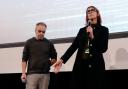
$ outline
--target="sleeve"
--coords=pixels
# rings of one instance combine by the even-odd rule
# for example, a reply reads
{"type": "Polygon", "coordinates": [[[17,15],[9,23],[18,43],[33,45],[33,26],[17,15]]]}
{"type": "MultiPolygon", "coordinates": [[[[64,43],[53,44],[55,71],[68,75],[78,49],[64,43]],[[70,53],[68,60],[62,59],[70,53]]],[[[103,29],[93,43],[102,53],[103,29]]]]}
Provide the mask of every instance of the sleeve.
{"type": "Polygon", "coordinates": [[[57,53],[53,43],[50,43],[50,55],[51,59],[57,59],[57,53]]]}
{"type": "Polygon", "coordinates": [[[93,44],[93,53],[102,53],[106,52],[106,51],[108,48],[108,42],[109,32],[108,28],[105,27],[104,29],[101,29],[99,33],[97,34],[99,35],[94,35],[93,44]]]}
{"type": "Polygon", "coordinates": [[[22,59],[23,62],[27,61],[29,57],[29,42],[28,40],[25,44],[24,49],[23,47],[22,59]]]}
{"type": "Polygon", "coordinates": [[[80,29],[76,37],[73,42],[64,54],[61,58],[63,61],[63,63],[66,63],[67,61],[73,54],[77,49],[78,47],[80,37],[82,30],[83,29],[80,29]]]}

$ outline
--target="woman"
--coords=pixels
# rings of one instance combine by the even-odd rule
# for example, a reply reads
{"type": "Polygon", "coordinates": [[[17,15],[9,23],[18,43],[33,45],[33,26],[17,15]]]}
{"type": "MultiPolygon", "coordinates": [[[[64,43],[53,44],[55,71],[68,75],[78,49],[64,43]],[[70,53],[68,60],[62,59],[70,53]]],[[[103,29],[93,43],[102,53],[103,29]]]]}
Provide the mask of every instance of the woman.
{"type": "Polygon", "coordinates": [[[60,68],[62,65],[62,63],[66,63],[67,60],[71,57],[74,52],[78,49],[75,62],[72,73],[71,86],[72,89],[105,89],[105,65],[103,55],[104,51],[105,53],[108,47],[108,38],[109,32],[107,27],[101,25],[101,17],[99,11],[96,7],[92,6],[89,6],[86,11],[86,21],[87,25],[79,30],[79,31],[75,39],[71,45],[67,50],[63,56],[54,64],[56,74],[57,73],[58,73],[60,68]]]}

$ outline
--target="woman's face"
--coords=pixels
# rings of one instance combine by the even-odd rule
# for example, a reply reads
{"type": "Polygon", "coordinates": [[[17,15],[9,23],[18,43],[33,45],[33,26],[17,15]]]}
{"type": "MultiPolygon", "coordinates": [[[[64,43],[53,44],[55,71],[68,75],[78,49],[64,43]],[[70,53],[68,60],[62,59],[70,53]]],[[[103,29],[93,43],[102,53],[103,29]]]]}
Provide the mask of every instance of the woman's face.
{"type": "Polygon", "coordinates": [[[95,8],[91,7],[90,6],[87,10],[87,16],[89,20],[97,19],[98,15],[97,10],[95,8]]]}

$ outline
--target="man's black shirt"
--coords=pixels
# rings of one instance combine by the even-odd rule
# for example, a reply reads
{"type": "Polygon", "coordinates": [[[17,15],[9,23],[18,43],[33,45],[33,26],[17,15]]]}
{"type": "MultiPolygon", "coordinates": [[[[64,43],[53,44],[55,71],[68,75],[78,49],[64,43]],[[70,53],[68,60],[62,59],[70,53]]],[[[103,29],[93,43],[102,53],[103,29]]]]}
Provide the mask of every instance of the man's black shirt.
{"type": "Polygon", "coordinates": [[[57,59],[57,54],[53,44],[52,43],[52,42],[45,38],[41,40],[38,40],[34,37],[28,40],[27,41],[24,47],[22,59],[22,61],[26,61],[27,62],[28,60],[28,67],[27,72],[28,74],[37,73],[49,73],[50,67],[51,65],[50,58],[53,59],[57,59]]]}

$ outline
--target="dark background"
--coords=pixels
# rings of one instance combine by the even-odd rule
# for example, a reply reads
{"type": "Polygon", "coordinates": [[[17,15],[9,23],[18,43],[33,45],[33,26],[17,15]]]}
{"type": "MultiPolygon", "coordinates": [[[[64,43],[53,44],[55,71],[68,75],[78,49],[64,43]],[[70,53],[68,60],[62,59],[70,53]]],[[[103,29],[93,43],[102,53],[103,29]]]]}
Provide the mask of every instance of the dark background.
{"type": "MultiPolygon", "coordinates": [[[[106,79],[107,89],[117,89],[115,88],[122,89],[128,89],[128,70],[106,70],[106,79]]],[[[0,89],[25,89],[25,83],[22,83],[20,79],[21,75],[21,73],[13,73],[11,74],[0,74],[0,89]]],[[[61,72],[57,74],[55,74],[51,72],[50,74],[51,76],[50,84],[49,85],[49,89],[68,89],[69,87],[69,85],[71,77],[71,72],[61,72]]]]}

